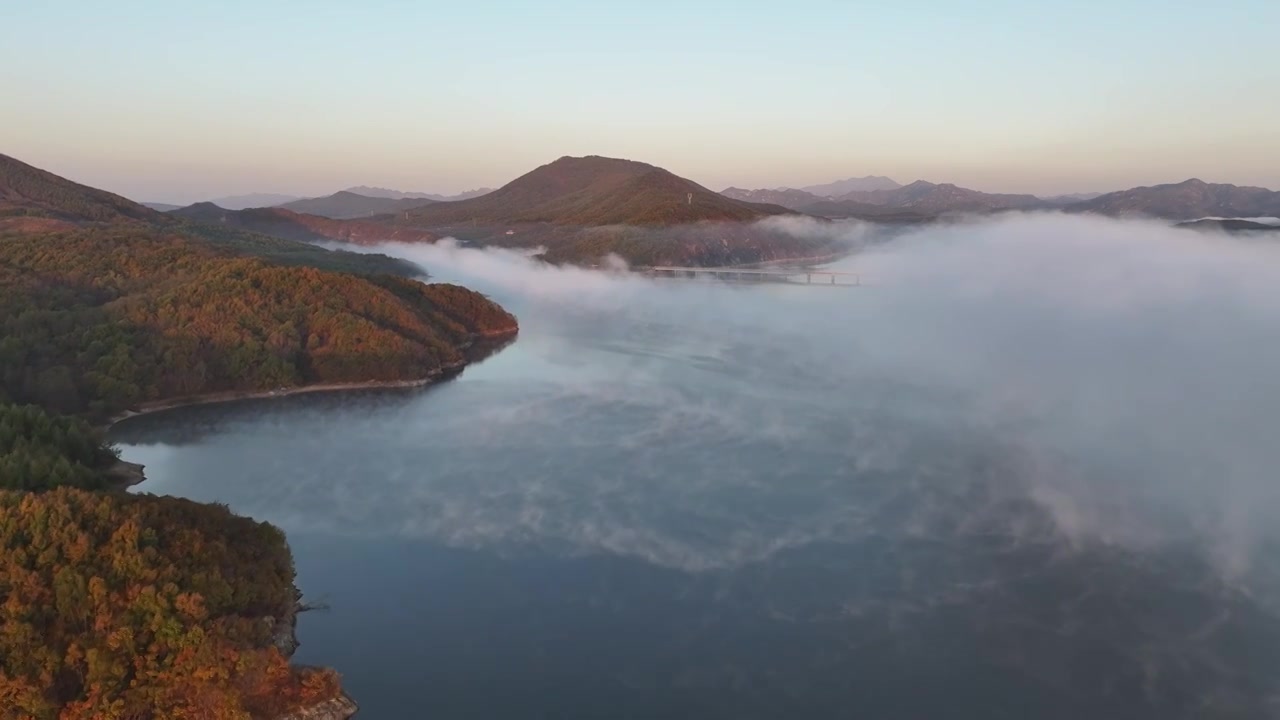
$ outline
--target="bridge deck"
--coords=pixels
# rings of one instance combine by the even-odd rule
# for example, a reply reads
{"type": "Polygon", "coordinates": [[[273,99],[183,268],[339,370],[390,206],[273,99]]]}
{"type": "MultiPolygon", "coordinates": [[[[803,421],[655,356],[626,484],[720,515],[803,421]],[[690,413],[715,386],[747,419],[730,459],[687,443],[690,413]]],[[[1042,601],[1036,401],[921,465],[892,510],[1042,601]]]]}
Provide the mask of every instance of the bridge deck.
{"type": "Polygon", "coordinates": [[[770,268],[764,269],[662,266],[654,266],[645,268],[636,268],[637,271],[656,276],[695,278],[701,276],[712,277],[724,280],[740,280],[786,282],[796,284],[812,284],[854,286],[862,285],[859,273],[819,270],[770,268]],[[804,278],[803,283],[797,278],[804,278]]]}

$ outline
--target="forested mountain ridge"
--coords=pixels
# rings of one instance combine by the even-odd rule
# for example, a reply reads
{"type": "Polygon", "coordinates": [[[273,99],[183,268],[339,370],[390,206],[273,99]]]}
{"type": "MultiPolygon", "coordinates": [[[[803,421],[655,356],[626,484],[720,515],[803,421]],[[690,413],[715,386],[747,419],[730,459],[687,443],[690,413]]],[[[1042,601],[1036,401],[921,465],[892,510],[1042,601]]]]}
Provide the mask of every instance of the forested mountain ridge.
{"type": "Polygon", "coordinates": [[[150,402],[333,384],[423,381],[466,362],[479,339],[515,334],[516,318],[478,293],[453,285],[429,285],[376,271],[413,272],[391,258],[332,252],[307,244],[173,218],[1,157],[4,214],[0,212],[0,597],[0,717],[45,720],[164,720],[172,718],[263,720],[302,717],[319,707],[352,712],[333,671],[291,667],[289,635],[298,601],[289,549],[278,529],[233,515],[224,507],[168,498],[111,492],[118,458],[88,424],[150,402]]]}
{"type": "Polygon", "coordinates": [[[253,222],[224,222],[223,214],[231,212],[213,206],[215,213],[190,220],[157,211],[131,200],[74,182],[0,154],[0,234],[9,235],[56,232],[106,225],[148,226],[197,238],[238,254],[258,256],[278,264],[367,274],[382,273],[415,276],[425,273],[411,263],[381,255],[329,251],[312,243],[340,241],[362,242],[389,239],[412,241],[435,240],[434,236],[419,231],[391,229],[384,225],[354,224],[281,211],[248,212],[253,222]]]}
{"type": "Polygon", "coordinates": [[[413,380],[427,377],[464,362],[466,348],[477,337],[516,332],[515,319],[491,301],[465,288],[424,284],[391,276],[363,277],[314,269],[272,266],[260,260],[226,255],[190,239],[141,228],[117,228],[0,238],[0,400],[37,404],[55,411],[105,417],[143,402],[229,391],[259,391],[310,384],[413,380]]]}

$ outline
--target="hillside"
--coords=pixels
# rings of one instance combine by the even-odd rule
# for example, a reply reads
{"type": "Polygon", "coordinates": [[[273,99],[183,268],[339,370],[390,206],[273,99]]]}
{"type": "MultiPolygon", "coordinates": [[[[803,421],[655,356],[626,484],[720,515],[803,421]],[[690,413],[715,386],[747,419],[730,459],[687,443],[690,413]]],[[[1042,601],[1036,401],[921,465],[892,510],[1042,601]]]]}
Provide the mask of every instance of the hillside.
{"type": "Polygon", "coordinates": [[[162,214],[145,206],[114,194],[79,184],[32,166],[0,153],[0,228],[19,226],[22,218],[42,219],[74,224],[89,222],[140,222],[164,224],[168,222],[162,214]]]}
{"type": "Polygon", "coordinates": [[[1192,220],[1209,217],[1235,217],[1239,218],[1280,216],[1280,192],[1263,188],[1209,183],[1196,179],[1191,179],[1180,183],[1141,187],[1105,194],[1090,200],[1070,205],[1065,208],[1068,212],[1087,212],[1115,216],[1148,216],[1171,220],[1192,220]]]}
{"type": "Polygon", "coordinates": [[[724,189],[721,194],[732,199],[745,202],[770,204],[796,210],[827,199],[801,190],[787,188],[746,190],[734,187],[724,189]]]}
{"type": "Polygon", "coordinates": [[[833,198],[842,196],[852,192],[867,192],[879,190],[893,190],[902,186],[888,177],[880,176],[866,176],[850,178],[829,183],[807,186],[799,189],[819,197],[833,198]]]}
{"type": "Polygon", "coordinates": [[[1033,209],[1045,207],[1045,202],[1032,195],[1020,194],[992,194],[959,187],[950,183],[936,184],[921,180],[893,190],[859,191],[849,193],[835,199],[841,201],[849,201],[909,210],[918,213],[931,215],[964,212],[986,212],[1011,209],[1033,209]]]}
{"type": "Polygon", "coordinates": [[[166,203],[152,202],[144,202],[143,205],[159,212],[167,212],[179,209],[183,206],[166,203]]]}
{"type": "Polygon", "coordinates": [[[428,206],[409,211],[407,223],[427,227],[463,224],[492,225],[544,223],[553,225],[587,227],[611,225],[651,226],[658,227],[705,221],[751,221],[787,212],[784,208],[746,203],[728,198],[655,166],[633,161],[590,156],[581,158],[565,157],[536,169],[489,194],[466,200],[428,206]]]}
{"type": "Polygon", "coordinates": [[[395,214],[433,203],[437,201],[421,198],[409,198],[397,199],[367,196],[348,191],[341,191],[329,196],[299,200],[277,206],[294,212],[335,219],[365,218],[378,215],[395,214]]]}
{"type": "Polygon", "coordinates": [[[339,220],[294,212],[284,208],[254,208],[242,210],[227,210],[211,203],[199,203],[171,212],[170,216],[209,226],[238,229],[289,240],[305,242],[348,242],[361,245],[368,245],[386,242],[432,242],[438,239],[438,235],[418,228],[364,220],[339,220]]]}

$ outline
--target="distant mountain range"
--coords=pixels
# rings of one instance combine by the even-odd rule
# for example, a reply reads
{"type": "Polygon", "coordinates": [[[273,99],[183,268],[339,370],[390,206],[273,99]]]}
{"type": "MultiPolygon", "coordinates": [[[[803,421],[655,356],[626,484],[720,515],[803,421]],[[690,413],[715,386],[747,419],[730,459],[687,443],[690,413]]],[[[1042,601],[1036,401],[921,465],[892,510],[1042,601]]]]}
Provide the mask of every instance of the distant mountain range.
{"type": "Polygon", "coordinates": [[[337,241],[365,245],[387,242],[434,242],[439,236],[421,229],[357,220],[341,220],[295,212],[281,207],[231,210],[206,202],[171,211],[168,215],[204,224],[238,229],[285,239],[306,242],[337,241]]]}
{"type": "MultiPolygon", "coordinates": [[[[410,202],[397,205],[376,202],[380,200],[418,200],[444,202],[468,199],[492,192],[487,188],[477,189],[453,195],[447,195],[413,192],[404,192],[380,187],[356,186],[338,192],[332,195],[312,198],[286,194],[270,193],[254,193],[216,198],[206,201],[226,210],[237,210],[266,207],[287,207],[296,211],[340,219],[362,217],[396,212],[423,204],[410,202]]],[[[168,212],[184,206],[165,203],[150,202],[144,204],[162,212],[168,212]]]]}
{"type": "Polygon", "coordinates": [[[404,192],[385,188],[365,186],[350,187],[343,191],[369,197],[399,200],[410,199],[424,199],[444,202],[462,200],[473,198],[492,192],[493,188],[482,188],[451,195],[445,195],[415,192],[404,192]]]}
{"type": "Polygon", "coordinates": [[[848,193],[835,199],[839,201],[854,201],[867,204],[907,210],[924,214],[938,214],[958,212],[985,212],[1010,209],[1032,209],[1045,207],[1045,202],[1033,195],[1001,194],[986,193],[960,187],[948,183],[936,184],[921,180],[892,190],[856,191],[848,193]]]}
{"type": "Polygon", "coordinates": [[[893,190],[898,188],[902,185],[887,177],[879,176],[866,176],[858,178],[850,178],[830,183],[807,186],[799,189],[821,198],[838,198],[853,192],[866,192],[880,190],[893,190]]]}
{"type": "Polygon", "coordinates": [[[1086,201],[1066,206],[1067,212],[1089,212],[1113,216],[1147,216],[1171,220],[1191,220],[1210,217],[1240,218],[1280,216],[1280,193],[1266,188],[1207,183],[1198,179],[1191,179],[1180,183],[1141,187],[1105,194],[1086,201]]]}
{"type": "Polygon", "coordinates": [[[271,193],[251,193],[247,194],[216,198],[208,201],[222,208],[233,210],[262,207],[271,207],[295,201],[304,198],[294,195],[271,193]]]}
{"type": "Polygon", "coordinates": [[[431,199],[408,197],[397,199],[385,197],[368,196],[349,191],[341,191],[330,196],[298,200],[278,206],[296,212],[337,219],[365,218],[380,215],[394,214],[437,202],[431,199]]]}
{"type": "Polygon", "coordinates": [[[724,196],[742,201],[770,203],[806,214],[832,218],[855,217],[867,219],[902,221],[923,220],[940,214],[960,212],[985,212],[999,210],[1049,207],[1050,203],[1031,195],[990,194],[958,187],[952,184],[935,184],[920,180],[903,187],[887,177],[868,176],[800,189],[787,188],[750,190],[731,187],[723,191],[724,196]]]}
{"type": "MultiPolygon", "coordinates": [[[[1110,193],[1086,193],[1041,197],[1028,194],[1002,194],[981,192],[946,183],[938,184],[922,181],[889,189],[853,190],[837,196],[821,197],[807,190],[786,189],[762,190],[726,189],[723,194],[737,200],[773,203],[801,213],[830,218],[855,218],[880,222],[923,222],[941,215],[956,213],[981,213],[1014,210],[1060,210],[1073,213],[1093,213],[1114,216],[1143,216],[1182,221],[1210,218],[1247,219],[1257,217],[1280,216],[1280,193],[1263,188],[1208,183],[1194,179],[1179,183],[1136,188],[1110,193]]],[[[842,187],[840,182],[810,188],[828,189],[842,187]]],[[[1221,227],[1240,230],[1240,224],[1232,222],[1221,227]]]]}
{"type": "Polygon", "coordinates": [[[747,190],[733,187],[722,190],[721,194],[733,199],[745,202],[771,204],[794,210],[798,210],[829,198],[819,196],[803,190],[787,188],[747,190]]]}

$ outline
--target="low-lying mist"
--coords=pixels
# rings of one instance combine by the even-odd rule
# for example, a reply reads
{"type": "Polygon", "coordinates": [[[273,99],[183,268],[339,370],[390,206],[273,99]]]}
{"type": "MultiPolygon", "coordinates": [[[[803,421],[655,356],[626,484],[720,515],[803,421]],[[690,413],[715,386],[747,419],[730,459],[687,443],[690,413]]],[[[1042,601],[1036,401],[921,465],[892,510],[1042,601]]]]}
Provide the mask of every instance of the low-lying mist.
{"type": "MultiPolygon", "coordinates": [[[[640,444],[660,453],[667,442],[684,443],[690,430],[712,443],[734,437],[788,443],[818,432],[849,462],[903,479],[931,461],[912,439],[893,436],[917,428],[975,438],[1000,449],[1008,468],[1072,539],[1132,543],[1201,540],[1232,574],[1245,571],[1280,503],[1280,445],[1274,441],[1280,414],[1280,245],[1250,243],[1143,222],[1045,214],[1004,216],[916,230],[876,245],[864,225],[795,221],[789,231],[840,234],[863,249],[836,266],[863,274],[862,288],[739,286],[670,281],[544,265],[511,251],[463,249],[451,244],[381,247],[382,251],[419,262],[440,277],[476,286],[510,305],[521,318],[529,343],[546,334],[669,354],[668,362],[633,362],[621,368],[582,368],[564,377],[560,391],[580,403],[653,404],[651,428],[614,438],[619,448],[640,444]],[[701,392],[696,383],[663,382],[675,363],[734,375],[736,385],[701,392]],[[774,411],[751,415],[751,404],[732,394],[753,391],[781,395],[774,411]],[[817,397],[832,426],[816,427],[812,413],[787,410],[817,397]],[[877,415],[895,432],[876,430],[877,415]]],[[[524,425],[540,421],[535,410],[494,412],[491,440],[502,443],[502,416],[524,425]]],[[[673,480],[693,487],[717,481],[714,465],[673,480]]],[[[560,419],[565,448],[547,447],[547,452],[571,452],[575,429],[560,419]]],[[[785,532],[757,543],[757,550],[789,542],[785,532]]],[[[570,365],[579,348],[571,343],[556,349],[570,365]]]]}
{"type": "Polygon", "coordinates": [[[1049,213],[985,218],[882,235],[865,225],[788,221],[788,233],[824,233],[859,250],[833,267],[861,273],[862,287],[731,285],[545,265],[516,251],[467,249],[450,242],[368,248],[421,263],[435,280],[463,283],[490,294],[518,316],[523,330],[516,344],[448,384],[392,408],[304,415],[266,404],[238,440],[237,456],[273,481],[218,479],[209,495],[296,533],[311,530],[404,535],[469,547],[545,547],[575,554],[612,553],[688,570],[735,567],[815,543],[855,542],[868,537],[909,538],[950,546],[967,538],[994,538],[1010,547],[1036,542],[1064,549],[1193,550],[1236,584],[1272,583],[1273,518],[1279,510],[1280,422],[1280,246],[1140,222],[1049,213]]]}

